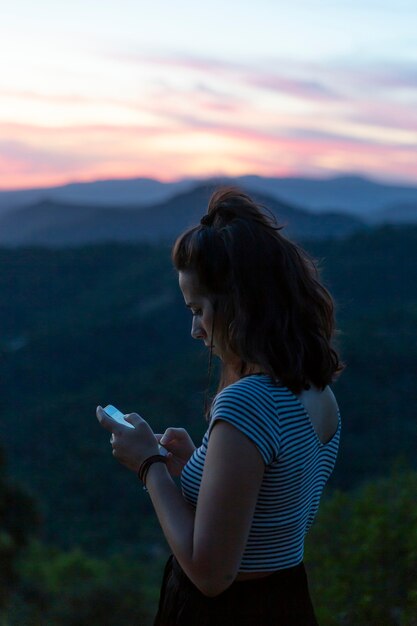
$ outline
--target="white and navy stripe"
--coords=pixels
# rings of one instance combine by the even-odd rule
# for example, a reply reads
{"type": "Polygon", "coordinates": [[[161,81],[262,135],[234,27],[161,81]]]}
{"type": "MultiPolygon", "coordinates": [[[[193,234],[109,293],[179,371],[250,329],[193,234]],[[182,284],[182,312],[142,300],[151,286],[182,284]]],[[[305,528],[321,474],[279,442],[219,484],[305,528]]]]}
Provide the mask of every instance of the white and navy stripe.
{"type": "Polygon", "coordinates": [[[210,432],[216,420],[224,420],[234,425],[251,439],[260,452],[265,464],[265,470],[247,543],[239,571],[273,571],[294,566],[302,562],[304,550],[304,538],[315,517],[323,489],[334,467],[338,450],[341,429],[340,416],[337,430],[330,442],[322,445],[314,429],[307,412],[296,396],[287,388],[276,383],[267,374],[244,377],[221,391],[213,402],[209,427],[204,436],[201,447],[197,448],[182,472],[181,481],[184,496],[189,503],[196,507],[210,432]]]}

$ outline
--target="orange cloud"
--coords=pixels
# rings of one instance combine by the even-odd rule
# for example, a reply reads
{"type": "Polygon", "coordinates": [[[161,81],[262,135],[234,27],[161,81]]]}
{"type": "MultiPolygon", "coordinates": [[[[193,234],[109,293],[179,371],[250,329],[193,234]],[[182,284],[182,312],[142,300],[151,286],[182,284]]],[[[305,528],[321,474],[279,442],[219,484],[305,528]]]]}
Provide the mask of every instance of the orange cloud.
{"type": "Polygon", "coordinates": [[[198,118],[190,119],[181,118],[182,125],[163,128],[124,127],[93,125],[54,128],[8,124],[0,127],[0,149],[1,153],[2,189],[55,185],[77,180],[84,181],[107,178],[145,176],[168,180],[190,176],[202,177],[221,174],[238,175],[252,173],[267,175],[325,174],[352,171],[368,173],[378,177],[417,179],[417,164],[412,146],[386,145],[369,141],[351,139],[338,134],[260,130],[256,128],[206,123],[198,118]]]}

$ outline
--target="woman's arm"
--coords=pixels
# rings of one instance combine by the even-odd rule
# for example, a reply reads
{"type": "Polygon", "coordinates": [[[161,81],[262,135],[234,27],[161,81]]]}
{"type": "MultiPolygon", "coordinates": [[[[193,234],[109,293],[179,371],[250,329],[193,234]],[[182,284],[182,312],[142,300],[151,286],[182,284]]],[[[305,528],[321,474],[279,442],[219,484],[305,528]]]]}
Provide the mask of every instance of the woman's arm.
{"type": "Polygon", "coordinates": [[[159,463],[153,464],[148,471],[146,483],[150,496],[163,531],[172,551],[186,574],[204,595],[213,597],[225,590],[236,578],[249,532],[264,471],[264,462],[256,446],[242,433],[229,423],[218,420],[211,431],[196,511],[187,503],[171,478],[165,466],[159,463]]]}
{"type": "MultiPolygon", "coordinates": [[[[160,463],[151,464],[147,474],[146,484],[158,518],[166,538],[176,558],[187,575],[200,591],[210,597],[218,595],[232,583],[237,575],[249,532],[264,471],[264,460],[254,443],[236,427],[220,418],[214,423],[209,440],[196,511],[188,504],[170,476],[166,466],[160,463]]],[[[130,414],[126,418],[134,427],[133,429],[112,421],[99,406],[96,414],[102,426],[112,433],[111,442],[114,456],[131,470],[137,473],[143,461],[158,452],[158,445],[154,434],[146,421],[136,414],[130,414]]]]}

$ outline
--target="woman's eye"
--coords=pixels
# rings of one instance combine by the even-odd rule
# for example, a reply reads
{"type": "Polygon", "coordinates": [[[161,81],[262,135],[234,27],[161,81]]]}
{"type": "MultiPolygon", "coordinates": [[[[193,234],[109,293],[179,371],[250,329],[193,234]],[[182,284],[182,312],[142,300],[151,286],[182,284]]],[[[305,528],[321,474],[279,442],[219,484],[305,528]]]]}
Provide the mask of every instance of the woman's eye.
{"type": "Polygon", "coordinates": [[[197,309],[199,310],[192,311],[192,315],[195,316],[200,316],[202,314],[202,310],[201,309],[197,309]]]}

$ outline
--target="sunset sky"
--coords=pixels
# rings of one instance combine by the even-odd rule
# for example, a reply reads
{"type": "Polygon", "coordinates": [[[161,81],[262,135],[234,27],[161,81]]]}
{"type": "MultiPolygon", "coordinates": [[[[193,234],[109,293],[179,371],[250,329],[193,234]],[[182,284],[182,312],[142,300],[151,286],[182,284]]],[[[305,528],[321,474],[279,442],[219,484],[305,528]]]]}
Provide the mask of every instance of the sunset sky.
{"type": "Polygon", "coordinates": [[[278,0],[236,1],[213,0],[205,5],[187,0],[70,0],[15,0],[2,6],[0,29],[0,189],[47,186],[77,181],[144,176],[167,180],[191,176],[256,174],[270,176],[328,176],[345,173],[360,173],[376,179],[417,184],[417,3],[413,0],[301,0],[291,3],[278,0]]]}

